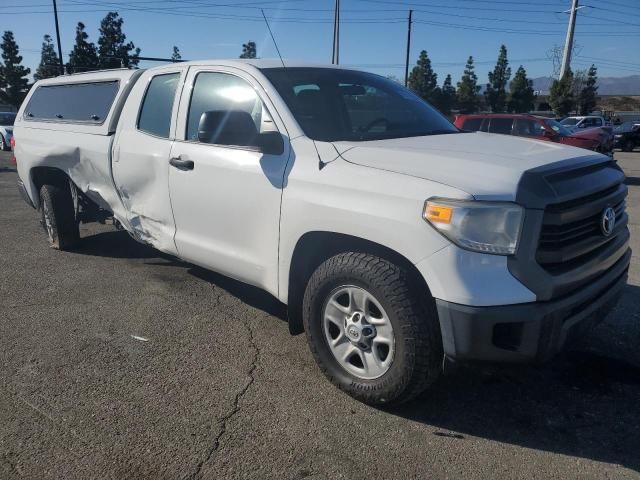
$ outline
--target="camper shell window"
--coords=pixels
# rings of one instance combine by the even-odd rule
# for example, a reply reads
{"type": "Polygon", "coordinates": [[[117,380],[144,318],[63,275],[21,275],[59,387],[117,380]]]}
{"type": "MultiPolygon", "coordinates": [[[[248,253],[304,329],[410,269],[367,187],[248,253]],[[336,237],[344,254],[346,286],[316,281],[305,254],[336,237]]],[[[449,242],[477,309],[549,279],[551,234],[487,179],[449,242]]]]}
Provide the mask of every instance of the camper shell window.
{"type": "Polygon", "coordinates": [[[86,123],[99,125],[103,124],[109,113],[119,89],[119,83],[116,79],[109,81],[63,84],[39,86],[33,94],[25,110],[25,120],[39,120],[59,122],[86,123]]]}

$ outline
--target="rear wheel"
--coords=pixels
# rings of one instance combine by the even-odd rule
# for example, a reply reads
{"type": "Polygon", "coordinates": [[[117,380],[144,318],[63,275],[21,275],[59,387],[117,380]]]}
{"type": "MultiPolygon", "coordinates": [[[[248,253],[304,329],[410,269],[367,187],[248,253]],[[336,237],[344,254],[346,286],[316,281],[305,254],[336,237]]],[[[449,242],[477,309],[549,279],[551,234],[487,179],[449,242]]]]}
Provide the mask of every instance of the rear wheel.
{"type": "Polygon", "coordinates": [[[313,274],[307,286],[304,298],[304,324],[310,348],[320,368],[331,382],[358,400],[375,405],[397,404],[412,399],[437,379],[441,370],[442,354],[442,341],[434,302],[427,292],[420,292],[412,282],[404,269],[382,258],[362,253],[349,252],[337,255],[324,262],[313,274]]]}
{"type": "Polygon", "coordinates": [[[66,185],[64,188],[57,185],[44,185],[40,191],[40,201],[41,223],[46,234],[51,247],[60,250],[69,250],[75,247],[78,243],[80,238],[79,233],[79,225],[76,219],[75,210],[70,188],[66,185]]]}

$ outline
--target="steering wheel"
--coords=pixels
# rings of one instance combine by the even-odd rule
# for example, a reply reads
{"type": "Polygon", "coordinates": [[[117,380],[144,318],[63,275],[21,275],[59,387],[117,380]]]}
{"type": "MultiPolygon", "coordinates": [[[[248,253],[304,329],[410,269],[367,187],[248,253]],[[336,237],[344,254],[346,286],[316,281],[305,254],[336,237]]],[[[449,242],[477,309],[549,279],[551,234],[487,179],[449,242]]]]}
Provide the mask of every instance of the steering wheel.
{"type": "Polygon", "coordinates": [[[385,124],[388,130],[389,122],[390,124],[389,120],[383,117],[379,118],[375,119],[367,124],[366,126],[361,129],[361,131],[365,132],[369,132],[373,127],[379,124],[385,124]]]}

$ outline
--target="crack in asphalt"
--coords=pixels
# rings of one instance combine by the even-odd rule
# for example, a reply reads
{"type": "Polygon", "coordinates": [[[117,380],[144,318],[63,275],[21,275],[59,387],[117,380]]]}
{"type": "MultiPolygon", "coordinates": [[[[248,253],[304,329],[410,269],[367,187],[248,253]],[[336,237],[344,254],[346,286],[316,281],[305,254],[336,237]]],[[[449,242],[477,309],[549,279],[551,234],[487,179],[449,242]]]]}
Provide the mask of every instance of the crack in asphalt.
{"type": "MultiPolygon", "coordinates": [[[[215,436],[213,444],[207,453],[205,459],[198,463],[194,471],[187,477],[183,478],[193,480],[200,478],[202,469],[212,458],[215,452],[219,449],[223,435],[227,432],[227,427],[230,420],[239,413],[240,409],[239,403],[255,381],[254,373],[257,367],[260,351],[255,341],[253,332],[249,320],[241,320],[248,333],[249,337],[249,343],[254,352],[253,358],[247,374],[249,378],[244,386],[235,396],[231,410],[224,415],[220,421],[221,427],[219,433],[215,436]]],[[[217,304],[220,304],[220,295],[217,296],[217,304]]]]}

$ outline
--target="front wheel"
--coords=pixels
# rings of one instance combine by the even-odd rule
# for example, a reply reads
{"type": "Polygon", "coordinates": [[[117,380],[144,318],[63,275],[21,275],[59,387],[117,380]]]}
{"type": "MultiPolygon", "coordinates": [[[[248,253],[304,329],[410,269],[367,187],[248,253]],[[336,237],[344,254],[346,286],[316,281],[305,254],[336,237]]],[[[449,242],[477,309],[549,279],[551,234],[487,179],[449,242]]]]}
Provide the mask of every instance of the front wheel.
{"type": "Polygon", "coordinates": [[[78,243],[80,238],[79,233],[79,225],[76,219],[75,210],[71,192],[69,187],[64,188],[57,185],[43,185],[40,191],[40,201],[41,223],[46,234],[51,247],[60,250],[69,250],[75,247],[78,243]]]}
{"type": "Polygon", "coordinates": [[[332,383],[358,400],[374,405],[388,405],[402,403],[415,397],[437,379],[440,373],[443,355],[441,335],[434,302],[427,292],[418,289],[406,270],[384,259],[363,253],[347,252],[332,257],[319,266],[312,276],[305,291],[303,320],[310,349],[322,371],[332,383]]]}
{"type": "Polygon", "coordinates": [[[635,146],[633,141],[631,140],[627,140],[624,144],[622,150],[625,152],[632,152],[635,146]]]}

